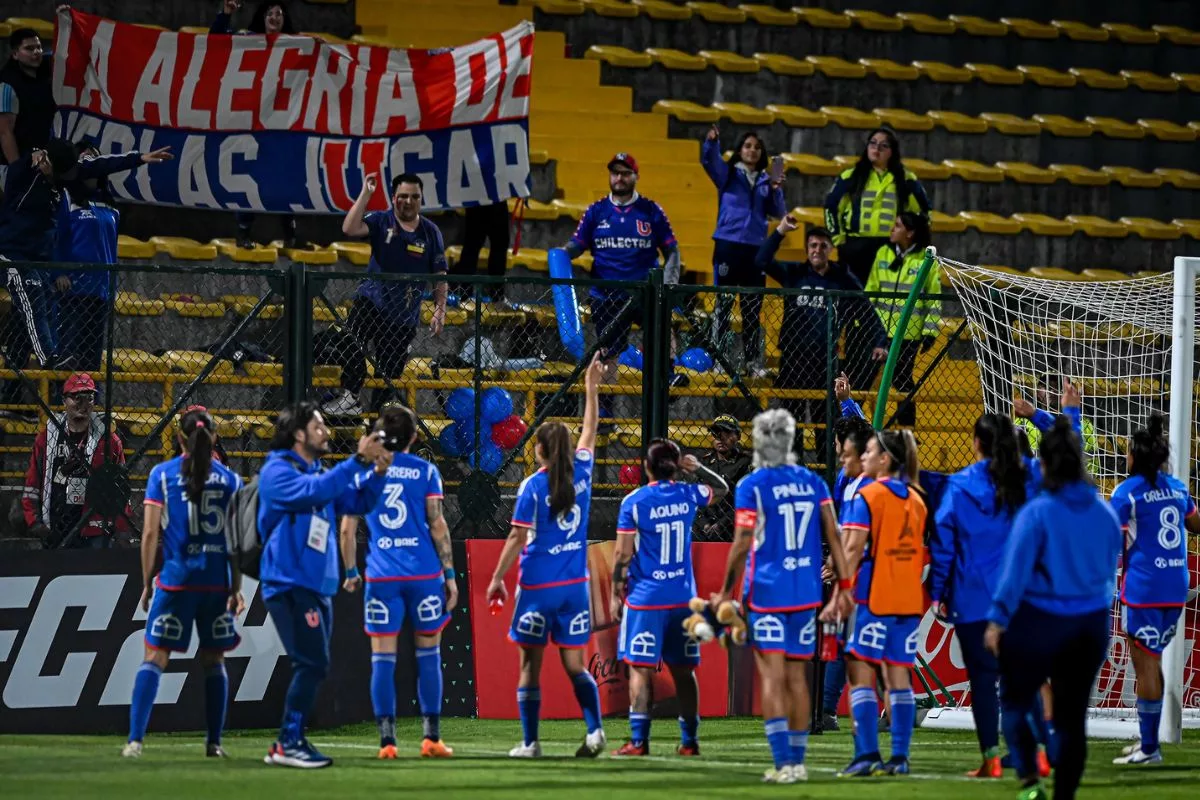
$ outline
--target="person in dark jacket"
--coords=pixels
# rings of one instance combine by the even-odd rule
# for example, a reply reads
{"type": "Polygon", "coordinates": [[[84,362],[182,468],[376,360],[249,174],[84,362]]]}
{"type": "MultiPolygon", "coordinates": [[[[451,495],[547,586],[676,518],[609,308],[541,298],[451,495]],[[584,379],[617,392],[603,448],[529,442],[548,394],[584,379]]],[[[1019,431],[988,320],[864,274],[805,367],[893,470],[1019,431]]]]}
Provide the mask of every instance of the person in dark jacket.
{"type": "MultiPolygon", "coordinates": [[[[51,137],[52,124],[57,107],[51,83],[51,62],[36,31],[30,28],[17,28],[9,37],[10,58],[0,71],[0,166],[14,164],[24,154],[38,148],[44,148],[51,137]]],[[[0,167],[0,189],[3,188],[3,169],[0,167]]]]}
{"type": "MultiPolygon", "coordinates": [[[[807,262],[775,262],[775,255],[785,235],[798,228],[798,222],[787,214],[757,252],[756,265],[765,274],[777,280],[784,289],[804,289],[805,293],[785,295],[783,318],[779,335],[780,367],[775,386],[780,389],[827,390],[830,325],[826,291],[839,292],[835,304],[834,335],[855,326],[863,332],[847,343],[848,349],[871,348],[871,358],[880,361],[886,358],[887,341],[883,327],[856,278],[828,257],[833,245],[829,233],[821,228],[809,229],[806,238],[807,262]]],[[[825,456],[825,398],[815,399],[786,399],[780,402],[800,422],[807,420],[820,426],[816,432],[816,459],[819,463],[825,456]]],[[[802,437],[797,436],[797,447],[802,450],[802,437]]]]}
{"type": "Polygon", "coordinates": [[[1122,549],[1122,534],[1115,514],[1087,477],[1081,439],[1064,415],[1044,437],[1040,451],[1043,490],[1018,513],[1009,538],[987,618],[984,645],[1000,660],[1002,725],[1016,771],[1022,783],[1021,800],[1044,800],[1048,796],[1039,781],[1035,759],[1036,745],[1028,717],[1033,710],[1041,687],[1048,677],[1054,692],[1053,721],[1061,741],[1055,768],[1055,799],[1074,799],[1084,770],[1087,750],[1085,724],[1090,693],[1107,653],[1117,563],[1122,549]]]}
{"type": "MultiPolygon", "coordinates": [[[[768,158],[764,144],[757,134],[748,131],[739,138],[727,162],[721,158],[719,132],[714,124],[701,147],[701,162],[718,192],[718,220],[713,236],[714,244],[713,265],[715,286],[760,287],[765,285],[761,271],[755,265],[756,254],[765,237],[768,217],[779,218],[787,212],[782,186],[782,174],[777,166],[773,172],[768,170],[768,158]]],[[[762,296],[757,294],[740,295],[744,361],[748,371],[763,374],[761,361],[762,341],[760,319],[762,296]]],[[[732,297],[719,297],[713,334],[714,346],[722,348],[732,309],[732,297]]]]}
{"type": "MultiPolygon", "coordinates": [[[[712,438],[712,447],[699,456],[699,461],[707,468],[720,476],[729,486],[733,486],[750,472],[752,455],[740,446],[741,428],[736,418],[731,415],[722,415],[715,418],[708,429],[712,438]]],[[[731,497],[725,496],[718,501],[698,510],[696,520],[705,539],[712,541],[732,541],[734,526],[734,509],[731,497]]]]}

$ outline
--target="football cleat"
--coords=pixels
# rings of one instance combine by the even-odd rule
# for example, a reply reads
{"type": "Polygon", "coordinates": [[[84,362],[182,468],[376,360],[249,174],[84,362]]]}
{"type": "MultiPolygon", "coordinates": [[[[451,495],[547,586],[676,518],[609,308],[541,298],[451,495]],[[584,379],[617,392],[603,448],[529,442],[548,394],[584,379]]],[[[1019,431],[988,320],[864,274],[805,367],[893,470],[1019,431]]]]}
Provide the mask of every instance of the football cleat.
{"type": "Polygon", "coordinates": [[[1002,777],[1003,771],[1000,757],[995,757],[985,758],[979,767],[964,774],[968,777],[973,778],[998,779],[1002,777]]]}
{"type": "Polygon", "coordinates": [[[509,751],[509,758],[536,758],[542,756],[542,749],[539,742],[534,742],[530,744],[521,743],[516,746],[509,751]]]}
{"type": "Polygon", "coordinates": [[[1145,765],[1163,763],[1163,757],[1161,753],[1161,749],[1157,749],[1152,753],[1145,753],[1139,748],[1133,752],[1114,759],[1112,763],[1116,765],[1145,765]]]}
{"type": "Polygon", "coordinates": [[[278,742],[275,742],[270,745],[268,752],[264,757],[264,764],[273,765],[276,763],[274,759],[276,752],[280,750],[280,746],[278,742]]]}
{"type": "Polygon", "coordinates": [[[906,775],[910,773],[910,767],[907,757],[901,756],[892,756],[887,762],[881,765],[876,774],[889,775],[889,776],[906,775]]]}
{"type": "Polygon", "coordinates": [[[808,780],[807,770],[804,764],[798,764],[789,766],[794,782],[804,782],[808,780]]]}
{"type": "Polygon", "coordinates": [[[786,765],[778,769],[769,769],[764,772],[762,779],[763,783],[790,784],[796,782],[796,778],[791,765],[786,765]]]}
{"type": "Polygon", "coordinates": [[[856,758],[845,768],[837,773],[837,777],[866,777],[877,774],[883,770],[884,766],[878,753],[870,753],[856,758]]]}
{"type": "Polygon", "coordinates": [[[285,766],[302,769],[316,769],[330,766],[333,762],[332,758],[322,754],[309,744],[304,738],[290,746],[278,745],[272,756],[272,762],[277,765],[285,766]]]}
{"type": "Polygon", "coordinates": [[[601,727],[595,731],[590,732],[586,735],[584,741],[577,750],[575,754],[576,758],[596,758],[602,753],[607,743],[607,738],[605,733],[601,727]]]}
{"type": "Polygon", "coordinates": [[[681,743],[678,747],[676,751],[678,755],[686,757],[700,756],[700,749],[697,742],[693,742],[691,743],[681,743]]]}
{"type": "Polygon", "coordinates": [[[1040,782],[1027,787],[1022,788],[1017,795],[1018,800],[1050,800],[1050,796],[1040,782]]]}
{"type": "Polygon", "coordinates": [[[1141,744],[1140,740],[1136,740],[1122,749],[1121,754],[1124,756],[1130,755],[1141,750],[1141,744]]]}
{"type": "Polygon", "coordinates": [[[1051,775],[1052,767],[1045,749],[1039,749],[1036,756],[1037,771],[1040,778],[1045,778],[1051,775]]]}
{"type": "Polygon", "coordinates": [[[120,755],[125,758],[139,758],[142,754],[143,749],[141,742],[132,741],[125,744],[120,755]]]}
{"type": "Polygon", "coordinates": [[[396,745],[392,744],[388,744],[381,747],[378,753],[377,758],[381,760],[394,760],[398,758],[398,753],[396,745]]]}
{"type": "Polygon", "coordinates": [[[228,755],[219,744],[206,743],[206,757],[213,758],[228,758],[228,755]]]}
{"type": "Polygon", "coordinates": [[[649,755],[649,751],[648,742],[637,744],[631,741],[627,741],[617,750],[613,752],[613,756],[622,756],[637,757],[649,755]]]}
{"type": "Polygon", "coordinates": [[[421,758],[448,758],[452,756],[454,751],[441,740],[435,741],[426,737],[422,742],[421,751],[421,758]]]}

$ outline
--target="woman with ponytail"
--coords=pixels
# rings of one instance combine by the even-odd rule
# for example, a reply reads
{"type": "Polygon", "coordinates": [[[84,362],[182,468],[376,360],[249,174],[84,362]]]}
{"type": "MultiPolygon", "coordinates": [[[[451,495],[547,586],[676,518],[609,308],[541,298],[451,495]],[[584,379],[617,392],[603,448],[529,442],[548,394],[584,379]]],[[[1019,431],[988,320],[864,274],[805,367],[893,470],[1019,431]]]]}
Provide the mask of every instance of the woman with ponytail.
{"type": "MultiPolygon", "coordinates": [[[[1001,778],[1002,770],[999,752],[999,667],[995,657],[983,647],[983,635],[1005,548],[1017,512],[1040,488],[1040,471],[1023,457],[1014,424],[1008,416],[991,413],[980,416],[974,426],[973,446],[977,462],[951,476],[936,515],[936,529],[929,545],[932,557],[929,588],[936,616],[954,624],[971,687],[973,717],[983,760],[981,766],[967,773],[970,778],[1001,778]]],[[[1048,775],[1049,767],[1044,752],[1039,752],[1039,771],[1048,775]]]]}
{"type": "Polygon", "coordinates": [[[146,486],[141,551],[144,585],[140,607],[148,612],[145,637],[145,660],[136,674],[130,712],[130,735],[122,756],[139,758],[161,675],[171,652],[185,652],[189,647],[194,625],[199,637],[199,660],[205,670],[207,756],[225,757],[221,745],[228,689],[223,653],[236,647],[241,639],[235,628],[235,616],[245,608],[242,596],[232,588],[225,538],[226,509],[231,496],[241,485],[241,478],[212,458],[217,436],[212,418],[204,409],[193,409],[182,416],[178,438],[182,454],[152,468],[146,486]],[[160,529],[162,533],[162,569],[155,575],[160,529]]]}
{"type": "Polygon", "coordinates": [[[589,576],[587,570],[587,542],[595,441],[599,410],[599,388],[605,368],[597,353],[585,374],[586,401],[579,441],[572,443],[570,431],[563,422],[544,422],[536,431],[534,452],[540,469],[523,481],[518,490],[511,528],[486,593],[494,609],[509,598],[504,578],[520,553],[518,588],[509,637],[519,647],[520,675],[516,696],[525,739],[510,751],[510,757],[540,757],[542,752],[538,737],[540,702],[540,673],[546,644],[557,644],[564,669],[572,683],[588,729],[576,756],[596,758],[608,742],[602,727],[598,687],[584,663],[584,651],[591,633],[589,576]]]}
{"type": "Polygon", "coordinates": [[[1200,516],[1184,482],[1164,472],[1170,453],[1161,415],[1151,414],[1147,426],[1132,433],[1127,453],[1128,478],[1116,487],[1110,501],[1125,534],[1125,542],[1120,596],[1123,606],[1122,625],[1127,639],[1137,680],[1137,708],[1141,740],[1127,747],[1113,763],[1121,765],[1142,765],[1162,762],[1158,733],[1162,708],[1163,678],[1160,663],[1163,651],[1175,636],[1189,591],[1188,547],[1183,531],[1200,534],[1200,516]]]}

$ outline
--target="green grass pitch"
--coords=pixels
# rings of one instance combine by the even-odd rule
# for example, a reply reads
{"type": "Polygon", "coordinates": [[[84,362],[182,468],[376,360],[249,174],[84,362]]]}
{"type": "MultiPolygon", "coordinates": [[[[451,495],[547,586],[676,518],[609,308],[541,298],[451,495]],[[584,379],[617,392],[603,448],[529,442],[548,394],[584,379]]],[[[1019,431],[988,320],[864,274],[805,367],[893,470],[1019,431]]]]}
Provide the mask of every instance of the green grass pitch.
{"type": "MultiPolygon", "coordinates": [[[[1015,780],[983,781],[964,779],[962,773],[978,764],[978,751],[971,733],[917,730],[912,749],[913,775],[898,778],[836,779],[832,774],[848,762],[853,744],[846,731],[811,738],[808,754],[809,783],[786,786],[762,785],[759,779],[770,758],[758,719],[711,720],[701,723],[701,758],[685,759],[673,755],[679,732],[673,720],[655,720],[651,758],[578,760],[571,757],[582,738],[581,722],[542,722],[541,733],[546,757],[540,760],[509,760],[505,753],[521,736],[517,722],[458,719],[443,720],[443,737],[457,750],[454,759],[428,762],[418,759],[420,722],[407,718],[399,725],[402,759],[386,762],[375,760],[377,739],[373,726],[364,725],[314,733],[310,740],[336,760],[333,768],[309,772],[265,765],[261,760],[274,734],[268,731],[230,732],[224,743],[232,758],[219,763],[203,757],[203,735],[149,735],[142,759],[121,759],[122,736],[0,736],[0,781],[3,796],[15,798],[170,798],[282,800],[383,797],[480,798],[623,798],[785,796],[792,798],[968,798],[972,800],[1016,797],[1015,780]]],[[[1188,731],[1182,745],[1165,746],[1166,764],[1138,769],[1112,767],[1122,742],[1090,741],[1088,769],[1080,796],[1087,798],[1195,798],[1200,777],[1200,734],[1188,731]]],[[[611,751],[627,736],[627,723],[616,718],[607,722],[611,751]]]]}

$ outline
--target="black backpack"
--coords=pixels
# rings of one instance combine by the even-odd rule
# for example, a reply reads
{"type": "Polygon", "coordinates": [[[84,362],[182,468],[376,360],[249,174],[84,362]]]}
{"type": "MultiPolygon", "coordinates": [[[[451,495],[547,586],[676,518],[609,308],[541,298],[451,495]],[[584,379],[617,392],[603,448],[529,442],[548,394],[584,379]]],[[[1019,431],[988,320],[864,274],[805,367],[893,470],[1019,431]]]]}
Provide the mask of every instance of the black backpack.
{"type": "Polygon", "coordinates": [[[256,476],[234,492],[229,501],[226,511],[226,522],[225,529],[227,549],[230,558],[241,573],[257,579],[259,575],[260,562],[264,541],[259,531],[257,522],[259,499],[258,477],[256,476]]]}

